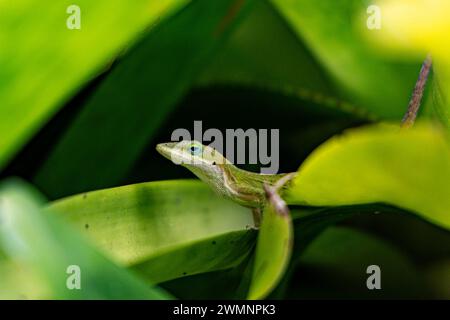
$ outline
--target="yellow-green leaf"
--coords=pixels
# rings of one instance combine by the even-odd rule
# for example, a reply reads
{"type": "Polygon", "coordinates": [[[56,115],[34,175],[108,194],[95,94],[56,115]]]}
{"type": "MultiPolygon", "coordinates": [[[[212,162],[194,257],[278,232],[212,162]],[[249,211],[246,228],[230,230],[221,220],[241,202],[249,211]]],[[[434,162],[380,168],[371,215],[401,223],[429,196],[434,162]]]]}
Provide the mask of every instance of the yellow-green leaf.
{"type": "Polygon", "coordinates": [[[414,212],[426,220],[450,229],[450,149],[447,141],[439,128],[423,124],[408,130],[401,130],[398,126],[380,125],[351,130],[326,142],[317,149],[301,166],[292,188],[286,196],[288,203],[315,206],[334,206],[384,202],[414,212]]]}
{"type": "Polygon", "coordinates": [[[249,210],[217,196],[202,182],[191,180],[173,180],[146,183],[96,191],[74,196],[54,202],[49,208],[58,212],[72,225],[85,234],[107,254],[123,265],[128,266],[147,278],[149,282],[155,283],[193,274],[229,268],[239,264],[249,253],[254,246],[255,232],[248,229],[253,223],[249,210]]]}
{"type": "Polygon", "coordinates": [[[267,296],[278,283],[281,279],[288,264],[291,255],[293,240],[293,231],[292,220],[286,206],[280,198],[279,204],[287,210],[279,210],[276,204],[270,202],[264,209],[262,222],[258,237],[253,273],[250,287],[248,295],[248,299],[261,299],[267,296]]]}

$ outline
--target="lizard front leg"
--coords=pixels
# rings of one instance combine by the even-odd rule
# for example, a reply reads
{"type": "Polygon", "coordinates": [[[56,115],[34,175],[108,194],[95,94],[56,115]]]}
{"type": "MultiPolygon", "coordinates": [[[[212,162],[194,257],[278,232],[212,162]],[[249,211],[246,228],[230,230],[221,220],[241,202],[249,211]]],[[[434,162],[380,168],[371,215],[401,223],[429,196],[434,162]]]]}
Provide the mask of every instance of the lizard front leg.
{"type": "Polygon", "coordinates": [[[261,220],[262,212],[261,208],[257,207],[256,208],[252,208],[252,212],[254,224],[254,228],[258,230],[261,223],[261,220]]]}

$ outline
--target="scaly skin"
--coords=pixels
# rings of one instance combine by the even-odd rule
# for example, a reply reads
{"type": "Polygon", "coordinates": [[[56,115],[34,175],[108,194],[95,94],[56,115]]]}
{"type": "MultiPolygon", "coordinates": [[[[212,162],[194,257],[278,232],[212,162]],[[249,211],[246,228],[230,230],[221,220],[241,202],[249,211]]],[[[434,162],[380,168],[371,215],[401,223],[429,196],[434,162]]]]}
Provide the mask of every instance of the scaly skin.
{"type": "MultiPolygon", "coordinates": [[[[156,148],[158,152],[175,163],[184,166],[192,172],[199,178],[210,186],[215,192],[221,196],[253,210],[256,226],[259,224],[260,214],[267,201],[265,185],[270,186],[276,186],[277,182],[284,178],[292,178],[295,173],[287,174],[260,174],[247,171],[238,168],[217,151],[209,146],[205,146],[196,141],[183,141],[179,142],[174,142],[158,144],[156,148]]],[[[276,188],[286,188],[286,183],[282,185],[276,188]]]]}

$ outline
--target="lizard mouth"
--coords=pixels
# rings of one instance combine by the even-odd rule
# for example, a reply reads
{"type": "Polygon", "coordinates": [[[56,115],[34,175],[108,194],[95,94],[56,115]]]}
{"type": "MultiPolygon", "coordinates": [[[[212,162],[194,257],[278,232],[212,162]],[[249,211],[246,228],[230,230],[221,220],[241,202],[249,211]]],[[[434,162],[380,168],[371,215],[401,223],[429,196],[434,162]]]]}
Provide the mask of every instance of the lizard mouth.
{"type": "Polygon", "coordinates": [[[165,143],[160,143],[162,144],[157,144],[156,149],[161,155],[170,160],[172,160],[172,148],[170,147],[165,143]]]}
{"type": "Polygon", "coordinates": [[[179,144],[178,142],[172,142],[168,143],[165,143],[157,144],[156,149],[161,155],[170,160],[174,163],[177,164],[181,164],[188,163],[192,162],[192,158],[191,156],[187,156],[182,152],[182,148],[179,144]]]}

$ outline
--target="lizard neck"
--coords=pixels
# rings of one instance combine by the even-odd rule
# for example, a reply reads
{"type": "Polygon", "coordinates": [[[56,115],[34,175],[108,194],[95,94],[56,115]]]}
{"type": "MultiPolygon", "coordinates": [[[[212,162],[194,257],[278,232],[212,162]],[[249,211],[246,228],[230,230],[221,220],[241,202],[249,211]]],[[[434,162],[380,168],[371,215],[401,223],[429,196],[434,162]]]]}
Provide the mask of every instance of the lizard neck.
{"type": "Polygon", "coordinates": [[[223,195],[222,189],[224,185],[224,179],[223,170],[221,167],[214,165],[186,165],[184,166],[193,173],[201,180],[210,186],[217,193],[223,195]]]}

